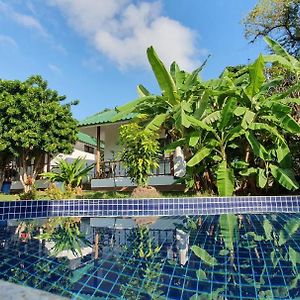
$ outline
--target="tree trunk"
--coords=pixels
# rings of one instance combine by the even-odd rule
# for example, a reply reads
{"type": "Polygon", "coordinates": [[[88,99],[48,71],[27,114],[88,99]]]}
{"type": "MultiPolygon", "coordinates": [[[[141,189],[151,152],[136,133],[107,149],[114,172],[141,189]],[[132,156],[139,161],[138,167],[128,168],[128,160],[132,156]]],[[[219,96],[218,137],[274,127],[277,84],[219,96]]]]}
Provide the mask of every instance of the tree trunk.
{"type": "Polygon", "coordinates": [[[24,150],[21,155],[20,162],[20,180],[22,184],[25,193],[27,193],[32,190],[33,187],[37,176],[40,164],[42,157],[44,157],[43,154],[39,155],[36,157],[34,157],[34,161],[32,170],[32,174],[28,174],[27,170],[29,166],[28,167],[27,161],[28,163],[28,156],[27,154],[24,150]]]}

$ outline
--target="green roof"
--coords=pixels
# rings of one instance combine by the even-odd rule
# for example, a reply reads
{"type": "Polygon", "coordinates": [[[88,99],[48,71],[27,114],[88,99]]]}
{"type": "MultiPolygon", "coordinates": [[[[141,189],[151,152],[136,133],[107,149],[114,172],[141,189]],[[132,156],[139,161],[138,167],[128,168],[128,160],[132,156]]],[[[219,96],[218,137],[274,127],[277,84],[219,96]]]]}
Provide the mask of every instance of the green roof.
{"type": "MultiPolygon", "coordinates": [[[[97,143],[96,138],[93,137],[84,133],[80,132],[77,135],[79,141],[96,147],[97,145],[97,143]]],[[[103,143],[101,143],[101,147],[103,147],[103,143]]]]}
{"type": "Polygon", "coordinates": [[[99,125],[104,124],[115,123],[132,119],[132,118],[136,115],[132,113],[125,116],[119,120],[117,121],[112,121],[112,119],[117,113],[117,111],[110,109],[111,110],[106,110],[99,112],[94,115],[88,117],[83,120],[79,123],[79,127],[81,127],[93,125],[99,125]]]}

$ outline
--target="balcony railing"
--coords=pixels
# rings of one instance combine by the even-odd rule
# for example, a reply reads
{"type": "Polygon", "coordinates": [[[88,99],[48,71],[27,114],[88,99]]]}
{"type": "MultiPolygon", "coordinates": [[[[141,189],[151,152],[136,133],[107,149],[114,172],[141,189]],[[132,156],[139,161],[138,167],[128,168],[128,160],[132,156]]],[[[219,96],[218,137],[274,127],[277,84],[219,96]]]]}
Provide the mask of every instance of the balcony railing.
{"type": "MultiPolygon", "coordinates": [[[[110,161],[105,161],[101,162],[100,169],[101,169],[100,176],[97,177],[100,178],[108,178],[123,177],[127,177],[127,173],[126,170],[122,164],[122,161],[118,160],[114,161],[112,160],[108,160],[110,161]]],[[[151,175],[157,176],[166,175],[171,175],[171,177],[174,173],[173,162],[172,158],[164,158],[159,160],[159,167],[155,169],[152,170],[151,175]]],[[[93,178],[97,178],[96,172],[93,178]]]]}

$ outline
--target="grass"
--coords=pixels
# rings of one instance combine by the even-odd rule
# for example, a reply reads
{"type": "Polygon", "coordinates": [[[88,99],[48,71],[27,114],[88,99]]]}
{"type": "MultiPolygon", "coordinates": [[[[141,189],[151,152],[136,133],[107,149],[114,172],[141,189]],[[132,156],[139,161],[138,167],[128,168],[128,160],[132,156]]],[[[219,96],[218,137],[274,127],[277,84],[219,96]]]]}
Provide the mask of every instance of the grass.
{"type": "MultiPolygon", "coordinates": [[[[78,195],[71,198],[84,199],[114,199],[127,198],[131,198],[131,192],[119,192],[113,191],[109,192],[93,191],[87,190],[83,192],[83,195],[79,196],[78,195]]],[[[173,198],[188,197],[192,197],[207,196],[205,195],[201,195],[193,193],[173,192],[161,192],[161,198],[173,198]]],[[[12,201],[19,200],[19,194],[10,194],[8,195],[0,193],[0,201],[12,201]]],[[[37,194],[37,199],[42,200],[50,200],[45,191],[38,191],[37,194]]]]}
{"type": "Polygon", "coordinates": [[[0,201],[11,201],[18,200],[19,198],[18,194],[7,195],[5,194],[0,193],[0,201]]]}

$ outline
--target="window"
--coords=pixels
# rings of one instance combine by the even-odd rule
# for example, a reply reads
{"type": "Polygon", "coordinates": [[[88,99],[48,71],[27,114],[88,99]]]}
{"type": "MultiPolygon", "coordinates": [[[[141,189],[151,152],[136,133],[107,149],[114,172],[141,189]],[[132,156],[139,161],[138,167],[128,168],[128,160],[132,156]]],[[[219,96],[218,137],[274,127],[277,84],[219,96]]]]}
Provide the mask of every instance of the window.
{"type": "Polygon", "coordinates": [[[84,145],[84,150],[85,152],[94,154],[94,148],[88,145],[84,145]]]}

